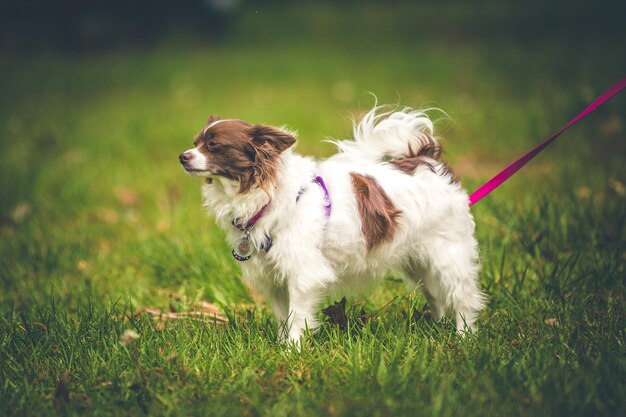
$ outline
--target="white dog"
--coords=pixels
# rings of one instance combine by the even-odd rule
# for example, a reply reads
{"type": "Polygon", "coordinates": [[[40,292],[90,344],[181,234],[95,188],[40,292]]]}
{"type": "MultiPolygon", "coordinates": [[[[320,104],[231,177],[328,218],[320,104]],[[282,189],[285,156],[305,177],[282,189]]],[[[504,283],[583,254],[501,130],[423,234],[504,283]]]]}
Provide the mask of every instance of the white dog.
{"type": "Polygon", "coordinates": [[[478,260],[477,242],[474,237],[474,222],[468,207],[468,197],[441,158],[441,149],[433,136],[433,124],[423,112],[406,109],[382,114],[374,107],[354,128],[354,140],[335,142],[340,151],[322,163],[296,154],[290,149],[296,141],[294,134],[284,129],[252,124],[239,120],[210,117],[207,125],[195,138],[194,147],[178,156],[187,173],[206,178],[203,190],[204,203],[215,215],[234,248],[232,254],[241,264],[245,277],[254,289],[267,297],[281,330],[281,339],[298,344],[305,328],[315,329],[318,304],[330,293],[358,289],[391,271],[404,273],[409,282],[421,285],[435,319],[441,319],[448,311],[452,311],[458,332],[474,328],[478,313],[484,307],[485,298],[477,286],[478,260]]]}

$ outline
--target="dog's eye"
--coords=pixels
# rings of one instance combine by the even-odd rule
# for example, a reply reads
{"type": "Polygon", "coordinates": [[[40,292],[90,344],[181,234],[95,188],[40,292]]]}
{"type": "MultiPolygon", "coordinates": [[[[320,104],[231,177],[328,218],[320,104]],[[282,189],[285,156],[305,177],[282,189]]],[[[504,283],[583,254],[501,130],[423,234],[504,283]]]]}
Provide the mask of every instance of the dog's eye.
{"type": "Polygon", "coordinates": [[[208,150],[214,150],[216,149],[218,144],[217,143],[215,140],[210,140],[206,142],[205,143],[205,148],[208,150]]]}

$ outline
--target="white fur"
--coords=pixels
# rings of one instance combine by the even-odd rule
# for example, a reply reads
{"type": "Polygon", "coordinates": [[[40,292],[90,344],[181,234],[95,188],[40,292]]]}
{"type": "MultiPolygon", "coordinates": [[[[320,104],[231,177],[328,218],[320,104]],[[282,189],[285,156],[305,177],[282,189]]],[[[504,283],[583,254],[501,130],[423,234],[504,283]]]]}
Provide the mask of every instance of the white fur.
{"type": "Polygon", "coordinates": [[[424,113],[407,109],[379,115],[374,107],[354,128],[354,140],[335,142],[341,151],[328,159],[318,163],[311,158],[298,155],[289,150],[282,152],[277,184],[268,191],[256,189],[239,195],[237,182],[223,178],[203,186],[204,204],[216,215],[218,222],[227,232],[229,241],[233,243],[242,233],[231,225],[232,218],[248,219],[270,200],[269,206],[252,231],[250,237],[256,250],[250,260],[241,263],[245,279],[268,299],[281,329],[282,338],[298,344],[305,327],[313,329],[317,326],[316,313],[320,302],[330,293],[359,290],[391,271],[404,273],[408,281],[421,286],[436,320],[451,310],[459,333],[466,328],[473,329],[478,312],[484,307],[485,299],[477,286],[478,250],[474,234],[474,222],[469,210],[467,194],[437,165],[434,171],[420,165],[413,175],[407,175],[385,161],[385,157],[402,157],[410,148],[416,151],[433,132],[433,124],[424,113]],[[394,238],[367,252],[350,173],[367,175],[375,178],[401,213],[394,238]],[[332,214],[328,220],[324,212],[324,193],[312,180],[316,174],[322,176],[328,188],[332,205],[332,214]],[[267,234],[273,238],[273,246],[267,254],[260,248],[267,234]],[[301,189],[305,190],[296,203],[296,197],[301,189]]]}
{"type": "Polygon", "coordinates": [[[207,159],[197,148],[193,148],[186,151],[185,153],[189,154],[191,157],[188,167],[195,171],[188,171],[191,175],[200,176],[206,176],[209,171],[206,171],[207,163],[207,159]]]}

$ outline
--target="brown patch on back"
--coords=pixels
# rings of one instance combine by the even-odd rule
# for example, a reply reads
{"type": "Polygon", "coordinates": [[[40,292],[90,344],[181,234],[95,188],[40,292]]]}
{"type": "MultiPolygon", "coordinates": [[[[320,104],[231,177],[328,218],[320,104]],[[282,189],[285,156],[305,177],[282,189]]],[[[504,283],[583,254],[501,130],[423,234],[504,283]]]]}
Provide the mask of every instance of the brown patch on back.
{"type": "Polygon", "coordinates": [[[386,193],[374,178],[354,173],[350,173],[356,197],[359,213],[361,220],[361,230],[365,238],[368,251],[372,249],[381,243],[392,239],[397,227],[397,217],[402,213],[393,204],[386,193]]]}
{"type": "Polygon", "coordinates": [[[451,169],[442,159],[442,149],[431,136],[425,136],[426,143],[424,144],[416,151],[409,147],[407,155],[389,162],[396,168],[408,175],[413,175],[418,167],[423,165],[427,167],[434,173],[438,173],[435,166],[441,164],[442,169],[438,172],[444,175],[449,175],[451,178],[451,183],[457,183],[458,181],[451,169]]]}

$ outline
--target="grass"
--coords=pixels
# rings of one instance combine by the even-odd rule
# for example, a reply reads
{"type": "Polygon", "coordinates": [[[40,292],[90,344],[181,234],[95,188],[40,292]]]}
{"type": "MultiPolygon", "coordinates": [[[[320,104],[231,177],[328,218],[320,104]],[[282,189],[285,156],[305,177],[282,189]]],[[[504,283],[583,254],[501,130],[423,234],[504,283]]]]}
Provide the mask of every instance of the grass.
{"type": "Polygon", "coordinates": [[[449,5],[455,24],[436,21],[437,7],[401,6],[384,14],[373,4],[358,11],[352,7],[246,11],[225,40],[219,43],[171,35],[147,49],[127,48],[73,56],[43,50],[17,56],[5,51],[0,69],[0,221],[0,415],[156,414],[161,415],[568,415],[619,415],[626,405],[625,274],[624,120],[626,97],[621,95],[573,128],[508,183],[473,208],[482,258],[481,284],[490,298],[477,334],[459,340],[450,322],[434,324],[423,311],[424,297],[407,291],[393,275],[371,295],[349,299],[347,331],[327,322],[309,338],[302,352],[289,351],[275,342],[277,333],[267,306],[253,303],[220,231],[200,208],[199,183],[179,170],[176,158],[210,114],[288,125],[300,131],[299,152],[324,157],[334,152],[321,138],[349,136],[349,116],[364,111],[373,103],[367,91],[376,93],[380,102],[442,107],[451,116],[439,122],[450,163],[471,191],[511,160],[556,129],[621,76],[626,61],[610,29],[572,44],[569,32],[558,28],[522,41],[528,17],[497,7],[490,12],[503,26],[486,25],[479,12],[449,5]],[[227,326],[189,319],[159,321],[139,312],[148,307],[177,312],[191,310],[204,300],[219,305],[228,319],[227,326]],[[124,344],[119,339],[128,328],[141,335],[134,343],[124,344]],[[359,318],[361,309],[371,312],[394,300],[365,324],[359,318]],[[415,29],[407,15],[434,31],[415,29]],[[364,30],[362,22],[380,22],[371,30],[364,30]]]}

